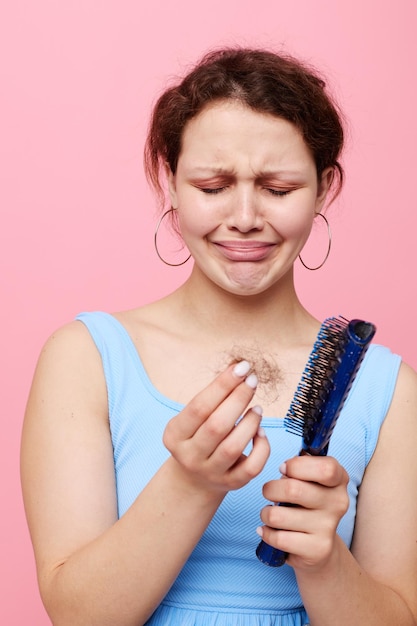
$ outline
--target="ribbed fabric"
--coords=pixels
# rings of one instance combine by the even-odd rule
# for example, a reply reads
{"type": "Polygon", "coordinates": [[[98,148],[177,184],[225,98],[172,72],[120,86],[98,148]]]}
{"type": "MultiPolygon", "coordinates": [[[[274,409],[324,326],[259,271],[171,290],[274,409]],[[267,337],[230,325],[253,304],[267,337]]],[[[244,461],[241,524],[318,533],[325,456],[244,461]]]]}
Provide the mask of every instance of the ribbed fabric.
{"type": "MultiPolygon", "coordinates": [[[[297,587],[292,567],[270,568],[260,563],[254,553],[260,537],[254,532],[260,521],[260,511],[266,503],[262,496],[262,484],[279,476],[278,468],[281,463],[299,453],[300,439],[285,431],[282,418],[268,417],[261,420],[271,446],[271,455],[262,473],[243,488],[228,494],[163,602],[146,624],[154,626],[305,626],[308,622],[297,587]]],[[[168,420],[184,407],[166,397],[155,389],[148,377],[133,343],[125,328],[111,315],[101,312],[81,313],[77,318],[86,325],[101,355],[108,390],[109,418],[113,445],[119,516],[123,515],[169,455],[162,443],[162,435],[168,420]]],[[[337,531],[349,547],[351,542],[356,511],[356,499],[365,469],[374,452],[380,429],[391,402],[401,359],[382,346],[373,344],[368,351],[334,431],[328,454],[336,457],[349,474],[350,506],[337,531]]],[[[156,551],[155,556],[163,562],[164,556],[156,551]]]]}

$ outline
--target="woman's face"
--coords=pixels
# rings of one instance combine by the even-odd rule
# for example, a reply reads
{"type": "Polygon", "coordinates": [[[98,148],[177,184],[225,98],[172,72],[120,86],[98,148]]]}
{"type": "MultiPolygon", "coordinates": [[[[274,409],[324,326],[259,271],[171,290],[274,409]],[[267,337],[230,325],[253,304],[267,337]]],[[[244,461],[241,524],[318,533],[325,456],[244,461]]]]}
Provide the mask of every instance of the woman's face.
{"type": "Polygon", "coordinates": [[[223,289],[238,295],[255,295],[271,288],[287,275],[309,235],[314,217],[322,207],[333,172],[326,171],[319,186],[315,163],[298,129],[288,121],[266,114],[258,113],[235,101],[218,101],[207,107],[186,125],[182,139],[182,147],[175,175],[169,173],[169,185],[172,207],[177,209],[182,236],[195,261],[195,269],[223,289]]]}

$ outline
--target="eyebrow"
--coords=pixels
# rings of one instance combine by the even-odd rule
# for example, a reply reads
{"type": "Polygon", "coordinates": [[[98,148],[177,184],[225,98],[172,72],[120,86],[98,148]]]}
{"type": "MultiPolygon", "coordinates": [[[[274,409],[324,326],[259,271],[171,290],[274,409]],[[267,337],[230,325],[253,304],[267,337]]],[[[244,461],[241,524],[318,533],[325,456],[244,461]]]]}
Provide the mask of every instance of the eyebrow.
{"type": "MultiPolygon", "coordinates": [[[[219,167],[213,166],[197,166],[190,169],[190,175],[195,176],[220,175],[227,176],[234,176],[236,171],[220,166],[219,167]]],[[[303,175],[302,171],[296,169],[292,170],[265,169],[255,174],[257,179],[267,179],[273,177],[282,178],[297,178],[303,175]]]]}
{"type": "Polygon", "coordinates": [[[214,175],[212,174],[219,175],[234,175],[235,171],[224,167],[208,166],[198,166],[190,168],[190,173],[200,175],[214,175]]]}

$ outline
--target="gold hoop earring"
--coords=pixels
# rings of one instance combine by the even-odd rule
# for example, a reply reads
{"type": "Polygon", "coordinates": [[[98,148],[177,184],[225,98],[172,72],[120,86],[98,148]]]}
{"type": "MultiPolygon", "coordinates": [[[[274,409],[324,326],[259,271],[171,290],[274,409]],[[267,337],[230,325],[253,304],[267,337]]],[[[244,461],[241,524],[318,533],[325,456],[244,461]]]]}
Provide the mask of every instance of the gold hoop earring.
{"type": "Polygon", "coordinates": [[[319,269],[324,265],[328,258],[330,253],[332,241],[332,235],[329,223],[326,217],[321,213],[317,213],[317,216],[321,216],[325,222],[327,227],[328,237],[328,246],[326,254],[324,259],[321,264],[320,264],[315,267],[308,267],[302,259],[300,253],[298,256],[300,261],[305,268],[311,271],[314,271],[319,269]]]}
{"type": "Polygon", "coordinates": [[[170,213],[177,209],[171,208],[163,213],[157,224],[154,235],[154,245],[156,253],[160,260],[165,264],[169,266],[174,266],[172,267],[180,266],[184,264],[191,258],[191,254],[183,261],[179,263],[171,263],[165,260],[161,255],[158,249],[157,238],[160,226],[164,218],[170,213]]]}

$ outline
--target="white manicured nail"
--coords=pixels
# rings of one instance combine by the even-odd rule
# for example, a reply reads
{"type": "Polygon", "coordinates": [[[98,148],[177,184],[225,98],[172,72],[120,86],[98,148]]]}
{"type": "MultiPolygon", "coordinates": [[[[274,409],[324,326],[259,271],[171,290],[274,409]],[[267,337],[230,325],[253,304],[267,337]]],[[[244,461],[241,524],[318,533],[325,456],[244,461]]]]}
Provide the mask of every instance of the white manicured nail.
{"type": "Polygon", "coordinates": [[[234,374],[237,376],[241,377],[246,376],[249,372],[251,368],[251,366],[248,362],[244,360],[236,364],[233,370],[234,374]]]}
{"type": "Polygon", "coordinates": [[[252,407],[252,411],[261,416],[263,415],[263,410],[261,406],[257,405],[256,405],[252,407]]]}
{"type": "Polygon", "coordinates": [[[245,383],[250,387],[253,389],[255,389],[256,388],[258,384],[258,380],[257,376],[253,373],[252,373],[245,379],[245,383]]]}

